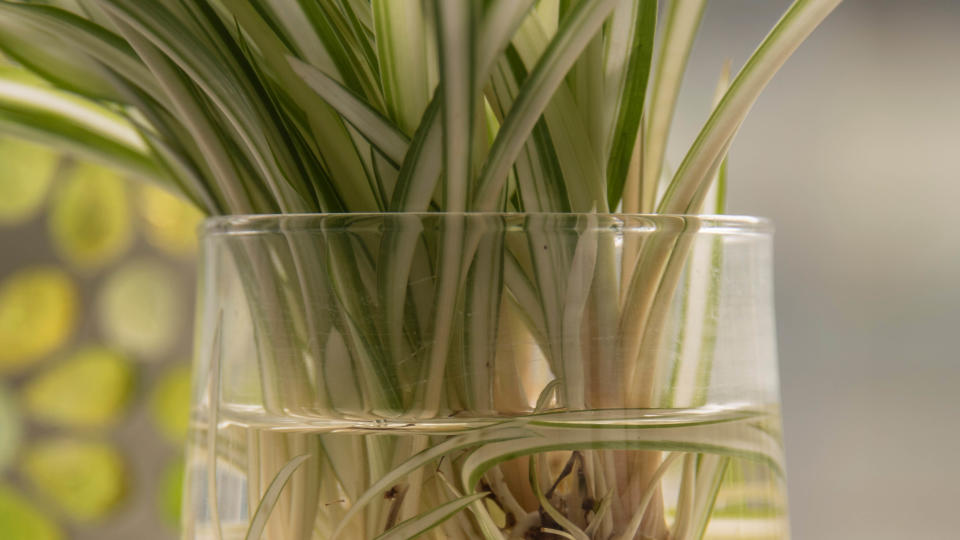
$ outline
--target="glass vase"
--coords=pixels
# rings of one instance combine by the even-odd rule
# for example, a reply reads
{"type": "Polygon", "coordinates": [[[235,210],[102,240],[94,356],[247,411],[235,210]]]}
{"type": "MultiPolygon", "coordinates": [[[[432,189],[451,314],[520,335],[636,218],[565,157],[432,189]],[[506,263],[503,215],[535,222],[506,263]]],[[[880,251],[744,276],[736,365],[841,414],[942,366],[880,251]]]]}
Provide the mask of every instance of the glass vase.
{"type": "Polygon", "coordinates": [[[750,217],[568,214],[434,214],[235,216],[210,219],[203,230],[192,413],[183,519],[185,538],[299,540],[380,538],[771,539],[788,538],[772,297],[771,232],[766,221],[750,217]]]}

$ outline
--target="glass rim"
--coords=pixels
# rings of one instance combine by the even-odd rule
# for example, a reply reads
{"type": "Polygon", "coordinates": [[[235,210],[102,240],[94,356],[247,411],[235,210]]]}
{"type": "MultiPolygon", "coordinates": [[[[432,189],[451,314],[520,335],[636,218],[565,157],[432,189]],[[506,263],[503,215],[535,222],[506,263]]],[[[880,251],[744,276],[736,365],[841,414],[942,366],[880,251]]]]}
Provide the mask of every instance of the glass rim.
{"type": "Polygon", "coordinates": [[[400,218],[412,216],[421,220],[439,218],[443,216],[460,216],[469,220],[492,219],[502,219],[509,225],[523,226],[523,221],[532,218],[577,220],[592,216],[603,221],[597,228],[647,232],[659,230],[665,226],[693,221],[698,224],[695,234],[772,234],[774,229],[772,222],[769,218],[746,215],[706,214],[590,213],[586,212],[352,212],[344,213],[233,214],[212,216],[205,219],[197,229],[201,236],[270,234],[317,228],[317,221],[342,220],[353,222],[365,220],[381,220],[385,218],[400,218]]]}

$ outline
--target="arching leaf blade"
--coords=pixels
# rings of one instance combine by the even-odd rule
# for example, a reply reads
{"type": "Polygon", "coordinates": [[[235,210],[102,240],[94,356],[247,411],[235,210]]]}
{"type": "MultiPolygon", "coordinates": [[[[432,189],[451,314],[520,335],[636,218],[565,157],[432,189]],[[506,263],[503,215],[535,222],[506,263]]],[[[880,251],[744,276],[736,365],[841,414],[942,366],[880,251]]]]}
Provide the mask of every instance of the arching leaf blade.
{"type": "Polygon", "coordinates": [[[701,204],[706,194],[705,186],[709,184],[746,115],[761,92],[787,59],[830,12],[839,4],[841,0],[796,0],[750,58],[735,79],[694,142],[677,171],[657,209],[659,213],[686,214],[701,204]]]}
{"type": "Polygon", "coordinates": [[[293,69],[303,80],[303,81],[358,130],[370,143],[395,164],[401,164],[411,141],[387,119],[344,86],[320,70],[293,57],[287,57],[293,69]]]}
{"type": "Polygon", "coordinates": [[[471,504],[488,496],[488,493],[479,493],[461,497],[437,506],[430,510],[398,524],[375,538],[375,540],[405,540],[414,538],[434,528],[471,504]]]}

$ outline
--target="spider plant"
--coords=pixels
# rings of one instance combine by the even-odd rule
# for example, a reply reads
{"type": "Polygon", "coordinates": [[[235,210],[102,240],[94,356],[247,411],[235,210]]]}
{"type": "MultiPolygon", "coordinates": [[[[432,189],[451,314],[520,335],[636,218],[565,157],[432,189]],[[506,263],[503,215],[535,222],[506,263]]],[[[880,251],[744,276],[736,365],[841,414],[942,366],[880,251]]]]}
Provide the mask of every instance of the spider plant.
{"type": "MultiPolygon", "coordinates": [[[[373,248],[330,237],[322,246],[291,240],[288,255],[236,252],[252,290],[276,273],[275,264],[294,270],[302,283],[256,292],[260,299],[280,305],[311,290],[327,290],[337,313],[325,328],[337,328],[338,347],[353,360],[364,404],[359,416],[415,419],[436,417],[452,404],[444,374],[455,363],[482,366],[497,338],[501,298],[518,300],[560,382],[543,389],[540,401],[571,411],[653,407],[661,396],[648,370],[690,247],[680,237],[626,243],[619,259],[612,239],[586,233],[550,257],[488,239],[470,228],[462,213],[577,214],[584,232],[597,227],[597,216],[612,212],[684,214],[723,210],[723,166],[730,144],[756,98],[783,63],[841,0],[795,0],[732,80],[722,84],[713,110],[673,175],[664,174],[664,152],[680,84],[706,0],[61,0],[30,2],[2,0],[0,4],[0,49],[12,63],[0,68],[0,128],[87,155],[180,194],[211,215],[298,213],[405,213],[442,212],[451,217],[435,238],[388,230],[373,248]],[[583,357],[575,337],[587,317],[595,329],[616,328],[618,338],[583,357]],[[601,392],[582,381],[589,371],[612,372],[616,363],[627,381],[617,392],[601,392]],[[411,390],[399,363],[418,350],[421,385],[411,390]],[[458,335],[484,336],[457,350],[458,335]],[[436,274],[430,287],[421,286],[424,266],[436,274]],[[378,315],[363,316],[372,304],[378,315]]],[[[337,523],[323,523],[325,536],[413,537],[471,510],[469,527],[485,538],[504,537],[478,483],[504,485],[498,466],[508,458],[539,455],[562,439],[565,450],[610,449],[589,457],[591,467],[612,466],[617,451],[644,448],[638,483],[645,486],[628,512],[605,496],[590,523],[575,523],[551,504],[554,490],[542,491],[544,464],[532,458],[528,469],[544,533],[574,538],[702,536],[726,459],[709,454],[690,459],[718,436],[725,455],[748,455],[777,464],[777,444],[737,438],[736,433],[704,425],[678,436],[668,428],[583,434],[549,420],[509,421],[432,445],[425,436],[405,448],[371,450],[391,466],[362,491],[353,492],[337,523]],[[685,511],[672,533],[643,516],[658,504],[657,482],[684,451],[685,511]],[[413,486],[426,465],[467,450],[467,457],[436,465],[444,481],[399,505],[383,497],[398,485],[413,486]]],[[[248,539],[261,535],[288,482],[308,491],[312,474],[350,475],[343,448],[277,440],[273,462],[260,464],[277,476],[254,495],[248,539]]],[[[274,358],[262,382],[266,408],[338,410],[330,389],[321,384],[276,388],[311,368],[274,358]]],[[[307,537],[320,520],[315,492],[286,513],[298,517],[270,533],[278,538],[307,537]]],[[[457,398],[466,409],[489,410],[483,380],[472,380],[457,398]]],[[[263,335],[295,335],[282,320],[264,322],[263,335]]],[[[211,426],[216,424],[219,383],[209,380],[211,426]]],[[[709,286],[691,305],[710,310],[709,286]]],[[[294,338],[277,350],[311,345],[294,338]]],[[[217,480],[215,455],[209,483],[214,494],[217,480]]],[[[695,264],[716,265],[719,251],[695,264]]],[[[216,455],[217,435],[212,434],[207,452],[216,455]]],[[[292,319],[312,319],[302,307],[292,319]]]]}

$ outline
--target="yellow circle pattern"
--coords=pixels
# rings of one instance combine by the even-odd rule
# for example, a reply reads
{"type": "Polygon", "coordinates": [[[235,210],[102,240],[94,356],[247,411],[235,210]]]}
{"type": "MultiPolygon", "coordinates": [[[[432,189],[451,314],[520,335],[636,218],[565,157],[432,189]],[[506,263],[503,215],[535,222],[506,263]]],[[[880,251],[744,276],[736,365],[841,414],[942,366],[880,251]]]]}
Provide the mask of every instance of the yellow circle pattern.
{"type": "Polygon", "coordinates": [[[163,355],[173,341],[180,321],[177,316],[182,307],[176,292],[175,276],[163,265],[152,259],[139,259],[124,264],[111,274],[103,285],[98,302],[98,318],[103,332],[110,342],[141,359],[152,360],[163,355]]]}
{"type": "Polygon", "coordinates": [[[197,228],[204,217],[200,211],[169,192],[150,184],[143,184],[138,191],[138,203],[143,220],[144,235],[151,244],[161,250],[174,256],[183,257],[193,255],[197,248],[197,228]]]}
{"type": "Polygon", "coordinates": [[[154,421],[162,434],[172,443],[178,443],[186,439],[189,423],[189,410],[191,386],[191,374],[189,365],[181,365],[169,369],[158,382],[152,393],[150,401],[150,409],[154,421]]]}
{"type": "Polygon", "coordinates": [[[45,197],[59,161],[59,155],[42,146],[6,136],[0,136],[0,181],[0,225],[13,225],[29,220],[37,213],[45,197]]]}
{"type": "Polygon", "coordinates": [[[52,241],[59,254],[68,262],[80,269],[87,270],[98,268],[114,260],[129,246],[132,237],[131,220],[125,180],[113,171],[94,164],[83,163],[77,165],[68,177],[54,189],[49,217],[49,228],[52,241]]]}
{"type": "Polygon", "coordinates": [[[35,145],[0,135],[0,253],[8,246],[37,262],[59,257],[60,266],[31,263],[7,266],[0,272],[0,540],[62,540],[75,532],[85,538],[127,538],[125,511],[140,519],[151,512],[165,528],[145,531],[145,539],[176,538],[183,470],[182,450],[188,429],[190,384],[189,365],[169,362],[171,354],[182,358],[188,311],[181,278],[197,249],[196,230],[202,216],[195,208],[158,188],[130,182],[109,169],[65,157],[35,145]],[[171,257],[139,256],[150,252],[171,257]]]}
{"type": "Polygon", "coordinates": [[[124,490],[125,467],[119,452],[104,442],[93,442],[64,438],[43,441],[28,449],[22,466],[23,474],[41,495],[69,517],[78,521],[89,521],[102,517],[120,501],[124,490]]]}
{"type": "Polygon", "coordinates": [[[63,534],[59,529],[42,510],[27,500],[10,486],[0,484],[0,531],[2,531],[4,540],[59,540],[63,538],[63,534]]]}
{"type": "Polygon", "coordinates": [[[0,373],[18,371],[55,351],[63,345],[73,330],[77,316],[78,293],[69,276],[62,270],[52,267],[37,267],[18,271],[0,285],[0,373]]]}

